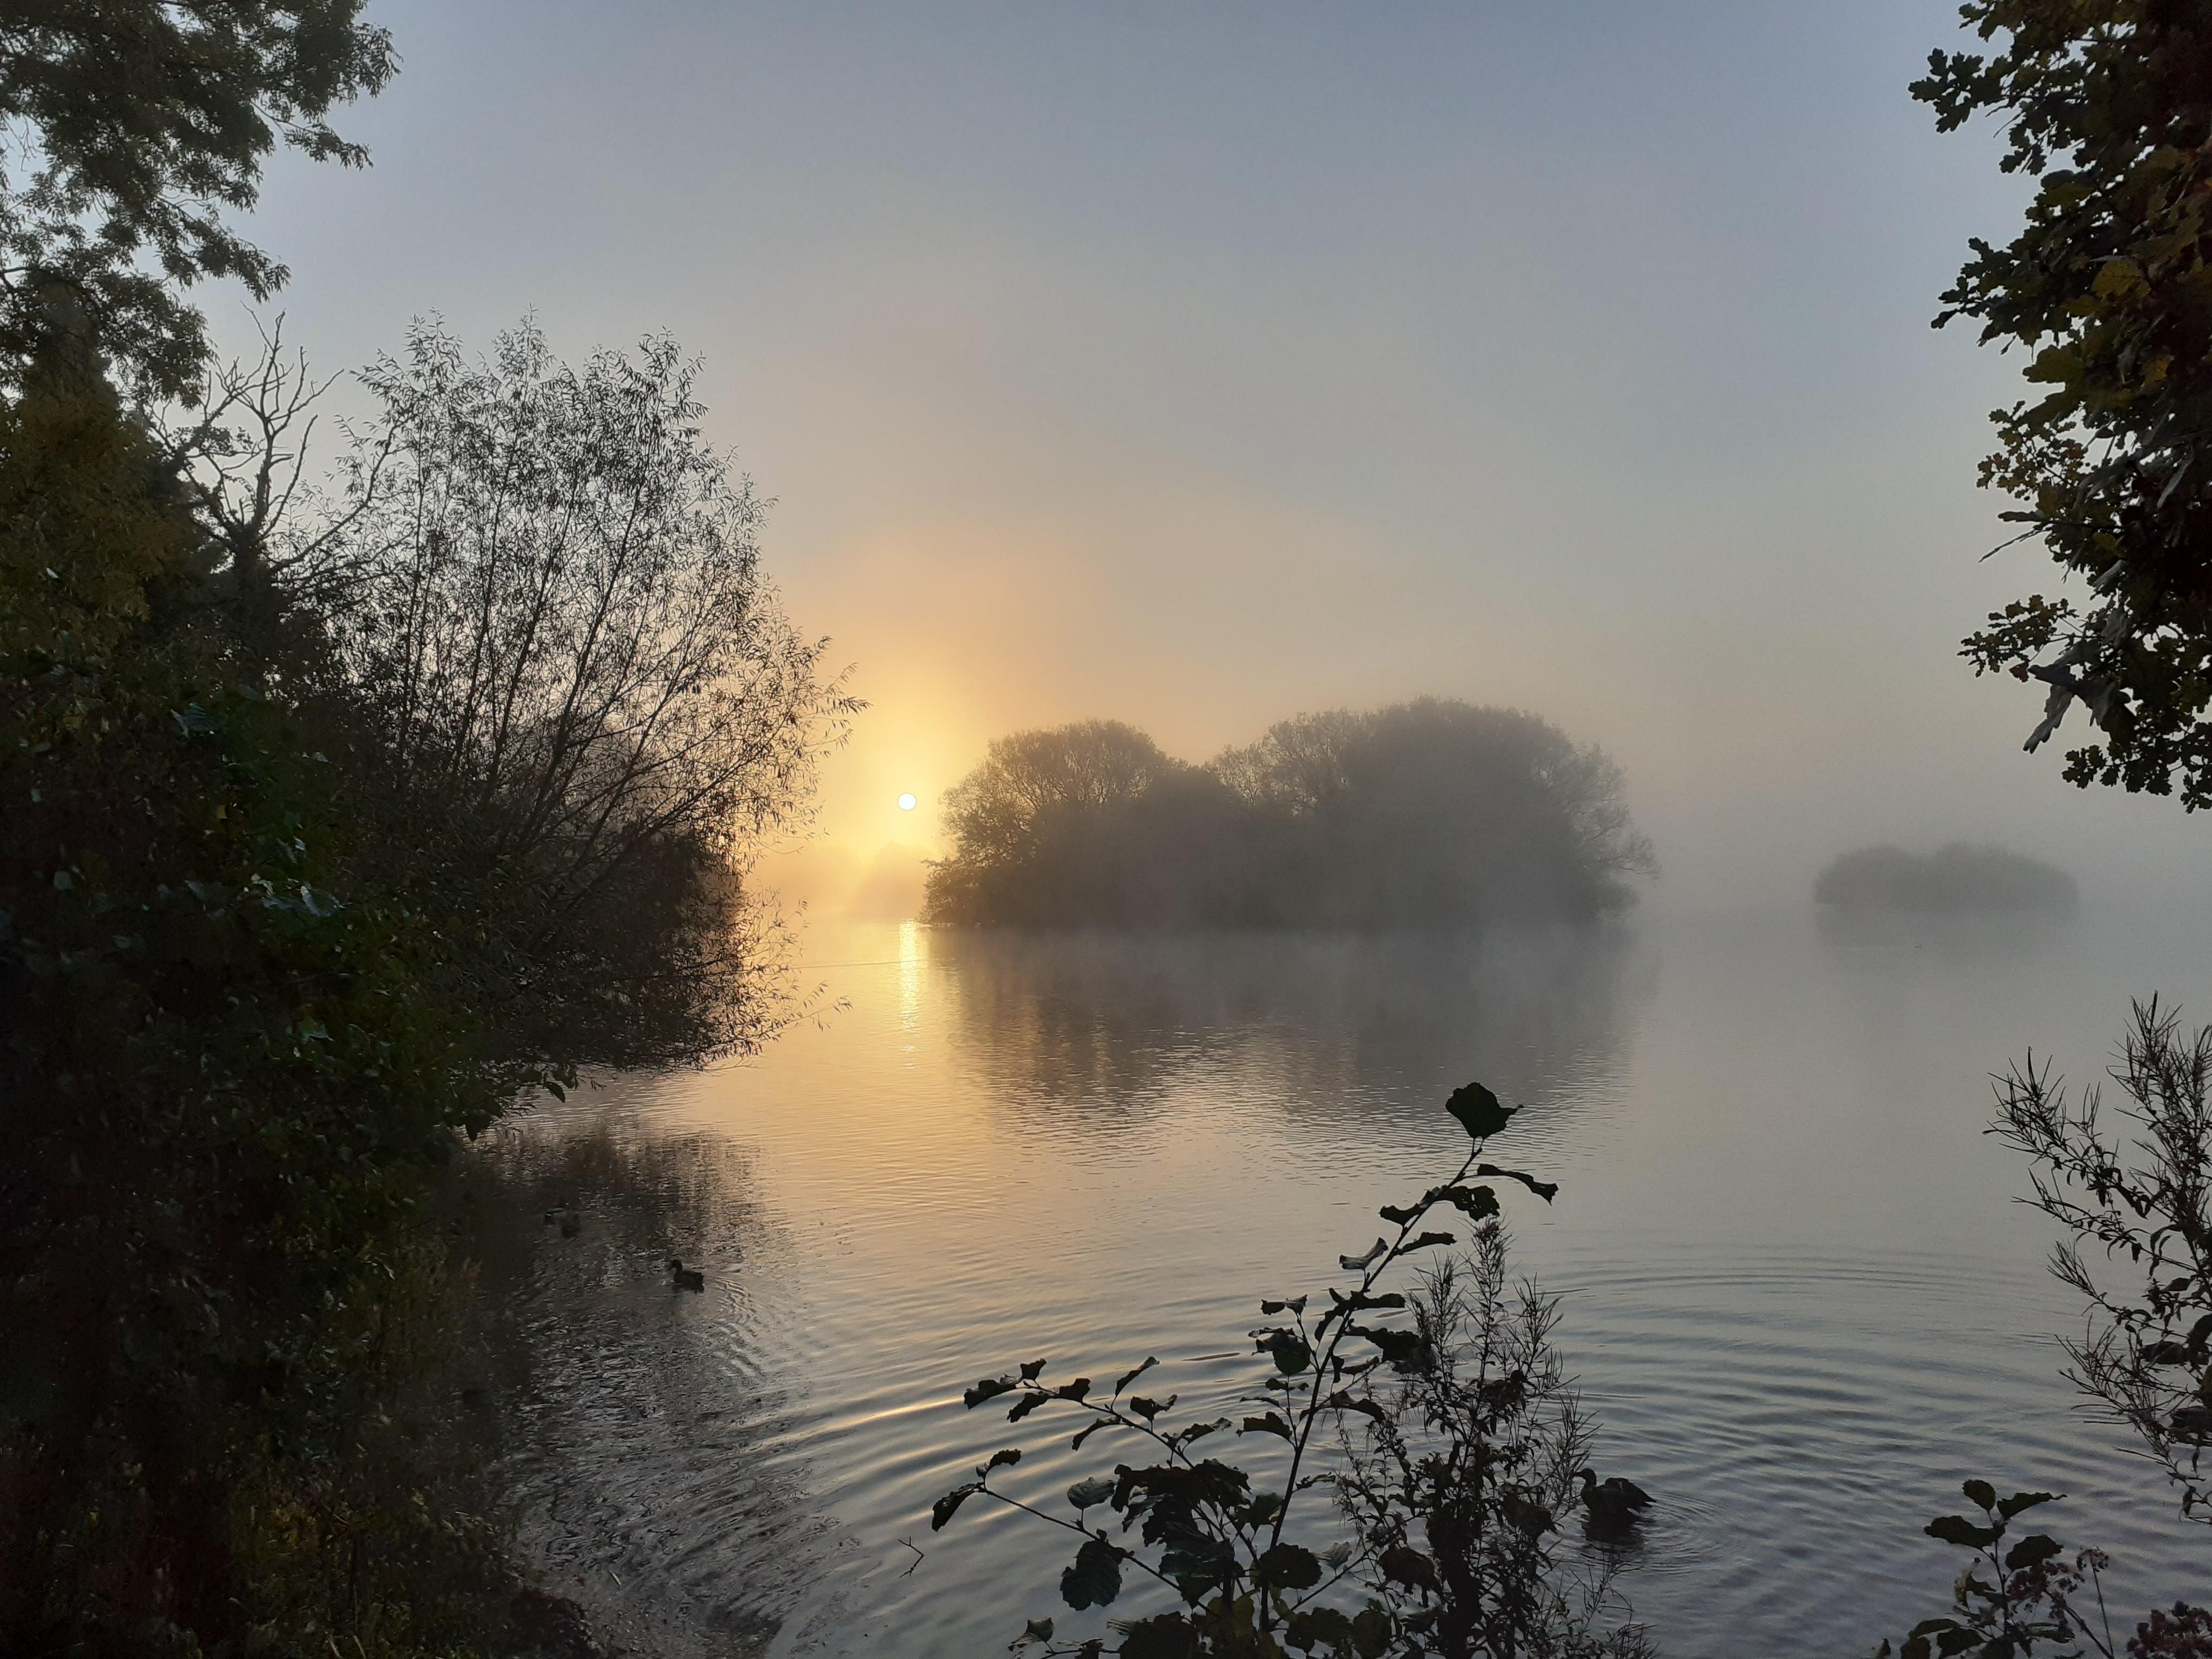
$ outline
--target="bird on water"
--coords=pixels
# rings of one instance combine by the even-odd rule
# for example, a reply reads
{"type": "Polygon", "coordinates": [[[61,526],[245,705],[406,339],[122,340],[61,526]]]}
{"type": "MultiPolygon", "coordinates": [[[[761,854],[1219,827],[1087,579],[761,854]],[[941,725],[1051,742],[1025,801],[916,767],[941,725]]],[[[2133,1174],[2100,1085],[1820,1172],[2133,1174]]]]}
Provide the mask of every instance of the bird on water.
{"type": "Polygon", "coordinates": [[[703,1273],[699,1270],[685,1267],[680,1257],[671,1257],[667,1265],[670,1272],[672,1286],[677,1289],[701,1291],[704,1289],[703,1273]]]}
{"type": "Polygon", "coordinates": [[[1637,1484],[1618,1475],[1599,1482],[1594,1469],[1585,1467],[1577,1473],[1583,1484],[1581,1497],[1592,1531],[1624,1533],[1643,1518],[1640,1512],[1654,1504],[1651,1496],[1637,1484]]]}

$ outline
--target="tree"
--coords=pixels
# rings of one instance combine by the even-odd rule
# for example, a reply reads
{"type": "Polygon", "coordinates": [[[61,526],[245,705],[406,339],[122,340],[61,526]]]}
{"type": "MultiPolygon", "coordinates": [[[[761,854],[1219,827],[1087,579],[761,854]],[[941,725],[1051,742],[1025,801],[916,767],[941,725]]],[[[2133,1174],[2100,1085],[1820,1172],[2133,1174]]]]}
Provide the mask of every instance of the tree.
{"type": "Polygon", "coordinates": [[[1084,920],[1087,907],[1067,890],[1071,881],[1097,886],[1083,866],[1096,860],[1068,845],[1085,836],[1103,818],[1143,799],[1156,785],[1193,769],[1165,755],[1151,738],[1122,722],[1096,720],[1019,732],[993,741],[983,762],[945,796],[945,818],[955,843],[951,856],[932,866],[927,878],[924,915],[932,921],[1035,923],[1084,920]]]}
{"type": "Polygon", "coordinates": [[[22,160],[0,180],[0,352],[21,368],[40,335],[44,290],[59,283],[92,309],[103,348],[141,395],[179,396],[194,384],[205,350],[202,319],[177,291],[207,278],[235,278],[258,301],[285,282],[286,269],[228,225],[225,213],[255,204],[264,160],[281,143],[317,160],[364,166],[367,152],[340,137],[324,118],[336,105],[380,91],[398,67],[386,31],[360,21],[361,0],[228,0],[219,6],[172,0],[0,0],[0,112],[22,160]]]}
{"type": "Polygon", "coordinates": [[[1978,239],[1936,325],[1964,315],[1982,323],[1981,338],[2029,350],[2028,378],[2050,390],[1994,414],[2001,446],[1982,465],[1982,481],[2024,503],[2009,514],[2086,592],[2078,599],[2034,594],[2008,605],[1964,643],[1978,672],[2005,671],[2049,687],[2044,718],[2027,742],[2030,750],[2049,739],[2075,702],[2082,703],[2100,738],[2068,753],[2067,780],[2179,796],[2189,809],[2212,805],[2212,15],[2191,0],[1970,0],[1960,14],[1984,41],[2004,38],[1994,54],[1934,52],[1929,76],[1912,87],[1948,132],[1986,110],[2005,117],[2004,172],[2032,175],[2039,185],[2021,232],[2002,248],[1978,239]]]}

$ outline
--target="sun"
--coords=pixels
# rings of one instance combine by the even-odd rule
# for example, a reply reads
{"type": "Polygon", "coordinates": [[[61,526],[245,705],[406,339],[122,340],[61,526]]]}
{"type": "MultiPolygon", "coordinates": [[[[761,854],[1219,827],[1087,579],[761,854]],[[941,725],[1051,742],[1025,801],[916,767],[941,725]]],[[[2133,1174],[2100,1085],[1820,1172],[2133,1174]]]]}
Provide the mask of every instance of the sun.
{"type": "Polygon", "coordinates": [[[911,793],[903,793],[897,798],[897,806],[903,811],[910,811],[915,810],[917,804],[917,797],[911,793]]]}

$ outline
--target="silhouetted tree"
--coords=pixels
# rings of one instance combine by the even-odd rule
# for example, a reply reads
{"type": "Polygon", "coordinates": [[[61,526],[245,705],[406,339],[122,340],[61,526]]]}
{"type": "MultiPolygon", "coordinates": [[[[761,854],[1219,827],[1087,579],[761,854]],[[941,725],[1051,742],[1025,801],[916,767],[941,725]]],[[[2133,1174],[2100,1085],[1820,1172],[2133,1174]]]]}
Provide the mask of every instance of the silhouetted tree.
{"type": "Polygon", "coordinates": [[[260,300],[283,284],[285,269],[226,223],[226,212],[254,205],[264,161],[280,143],[314,159],[365,166],[366,151],[338,136],[323,119],[334,106],[380,91],[398,67],[386,31],[360,22],[361,0],[228,0],[219,6],[163,0],[0,0],[0,118],[10,125],[10,153],[0,177],[0,356],[21,369],[46,331],[40,313],[47,288],[62,283],[97,318],[101,348],[141,395],[178,396],[197,380],[205,350],[202,319],[177,291],[204,278],[234,277],[260,300]]]}
{"type": "Polygon", "coordinates": [[[1845,908],[1921,911],[2069,911],[2078,901],[2075,882],[2062,870],[2002,848],[1953,842],[1923,856],[1889,844],[1860,848],[1837,856],[1815,880],[1815,902],[1845,908]]]}
{"type": "Polygon", "coordinates": [[[1289,720],[1200,769],[1172,760],[1130,727],[1102,721],[1004,739],[951,798],[955,851],[932,869],[926,915],[934,921],[1046,925],[1446,927],[1510,918],[1585,918],[1629,902],[1625,876],[1652,868],[1650,848],[1628,819],[1618,767],[1533,715],[1427,699],[1369,713],[1338,711],[1289,720]]]}
{"type": "Polygon", "coordinates": [[[2002,447],[1983,464],[1982,479],[2026,503],[2006,516],[2040,538],[2063,569],[2088,584],[2082,601],[2034,594],[1997,612],[1964,646],[1977,666],[2047,684],[2045,717],[2027,742],[2031,750],[2050,738],[2073,702],[2082,702],[2102,738],[2069,753],[2066,778],[2181,797],[2189,808],[2212,804],[2212,312],[2204,297],[2212,233],[2203,207],[2212,180],[2212,14],[2201,5],[2159,0],[1969,0],[1961,15],[1984,40],[2004,37],[1994,54],[1933,52],[1929,75],[1912,88],[1948,131],[1984,111],[2000,113],[2008,148],[2002,169],[2039,179],[2021,234],[2002,248],[1978,239],[1937,323],[1964,315],[1982,323],[1982,339],[2024,347],[2044,396],[1996,413],[2002,447]]]}

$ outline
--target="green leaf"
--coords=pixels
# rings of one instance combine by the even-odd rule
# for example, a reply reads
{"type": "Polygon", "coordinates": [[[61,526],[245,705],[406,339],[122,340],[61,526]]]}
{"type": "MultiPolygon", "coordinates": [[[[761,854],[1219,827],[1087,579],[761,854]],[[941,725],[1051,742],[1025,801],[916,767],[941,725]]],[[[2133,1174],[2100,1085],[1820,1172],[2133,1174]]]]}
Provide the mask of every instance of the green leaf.
{"type": "Polygon", "coordinates": [[[969,1482],[955,1487],[933,1504],[932,1511],[932,1531],[939,1530],[946,1524],[967,1498],[983,1489],[980,1482],[969,1482]]]}
{"type": "Polygon", "coordinates": [[[1964,1482],[1962,1490],[1968,1499],[1986,1510],[1995,1510],[1997,1498],[1993,1488],[1987,1481],[1971,1479],[1964,1482]]]}
{"type": "Polygon", "coordinates": [[[1262,1587],[1288,1589],[1304,1589],[1318,1584],[1322,1576],[1322,1565],[1311,1551],[1295,1544],[1285,1543],[1274,1545],[1260,1557],[1255,1566],[1255,1577],[1262,1587]]]}
{"type": "Polygon", "coordinates": [[[1079,1512],[1104,1502],[1112,1495],[1116,1483],[1111,1479],[1103,1477],[1091,1477],[1075,1483],[1067,1489],[1067,1500],[1079,1512]]]}
{"type": "Polygon", "coordinates": [[[1104,1540],[1091,1537],[1081,1547],[1073,1563],[1063,1571],[1060,1587],[1064,1601],[1072,1609],[1108,1606],[1117,1597],[1121,1586],[1121,1563],[1126,1553],[1104,1540]]]}
{"type": "Polygon", "coordinates": [[[2008,1551],[2004,1559],[2008,1571],[2020,1571],[2053,1559],[2063,1553],[2063,1546],[2048,1535],[2038,1534],[2023,1538],[2008,1551]]]}
{"type": "Polygon", "coordinates": [[[1462,1124],[1472,1139],[1480,1142],[1504,1130],[1516,1109],[1504,1108],[1490,1089],[1475,1081],[1455,1091],[1446,1102],[1446,1109],[1462,1124]]]}
{"type": "Polygon", "coordinates": [[[1054,1623],[1051,1619],[1027,1620],[1021,1641],[1038,1641],[1049,1642],[1054,1635],[1054,1623]]]}
{"type": "Polygon", "coordinates": [[[1984,1547],[1996,1541],[2001,1534],[1998,1528],[1977,1525],[1959,1516],[1938,1517],[1923,1528],[1927,1535],[1962,1547],[1977,1548],[1984,1547]]]}

